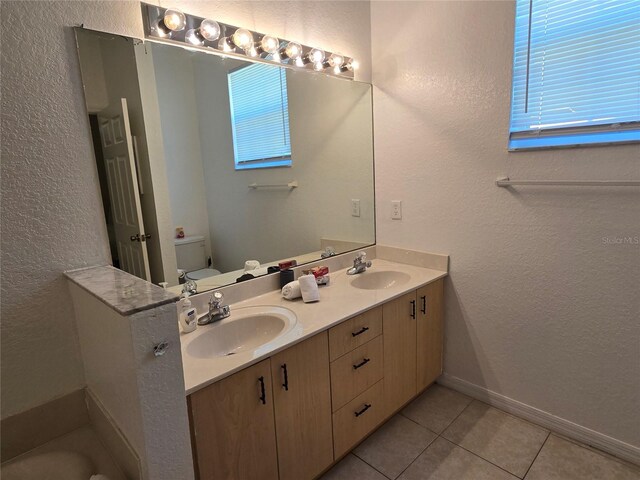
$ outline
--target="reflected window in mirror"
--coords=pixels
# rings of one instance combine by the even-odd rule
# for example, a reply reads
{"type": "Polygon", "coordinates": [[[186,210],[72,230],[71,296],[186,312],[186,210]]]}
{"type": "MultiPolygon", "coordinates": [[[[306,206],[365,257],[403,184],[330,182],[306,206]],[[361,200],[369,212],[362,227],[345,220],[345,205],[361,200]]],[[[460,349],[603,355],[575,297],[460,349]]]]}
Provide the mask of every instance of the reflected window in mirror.
{"type": "Polygon", "coordinates": [[[290,167],[292,163],[286,76],[284,69],[264,64],[257,63],[236,69],[228,73],[228,77],[235,169],[240,170],[273,167],[290,167]]]}

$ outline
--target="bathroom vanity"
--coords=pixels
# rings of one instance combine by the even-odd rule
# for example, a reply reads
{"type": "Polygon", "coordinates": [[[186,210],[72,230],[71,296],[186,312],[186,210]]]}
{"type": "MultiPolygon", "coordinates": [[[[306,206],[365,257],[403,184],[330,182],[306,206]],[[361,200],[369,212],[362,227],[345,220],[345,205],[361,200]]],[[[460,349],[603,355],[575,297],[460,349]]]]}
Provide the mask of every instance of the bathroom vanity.
{"type": "MultiPolygon", "coordinates": [[[[433,382],[442,372],[443,320],[443,278],[447,272],[376,259],[372,268],[360,275],[347,276],[344,270],[332,273],[332,285],[321,289],[321,301],[314,304],[285,301],[276,291],[232,305],[232,313],[260,305],[286,307],[297,316],[297,326],[262,348],[208,359],[190,347],[198,338],[182,334],[183,360],[196,476],[202,480],[225,478],[311,479],[319,475],[346,454],[385,421],[433,382]]],[[[203,335],[212,326],[199,327],[195,335],[203,335]]]]}

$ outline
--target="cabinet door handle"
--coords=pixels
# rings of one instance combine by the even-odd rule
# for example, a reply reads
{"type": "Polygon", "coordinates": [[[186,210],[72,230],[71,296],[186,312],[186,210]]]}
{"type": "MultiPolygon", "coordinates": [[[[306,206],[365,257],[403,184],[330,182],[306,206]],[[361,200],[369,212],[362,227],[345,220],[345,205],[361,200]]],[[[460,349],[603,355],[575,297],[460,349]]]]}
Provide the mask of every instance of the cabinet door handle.
{"type": "Polygon", "coordinates": [[[356,364],[353,365],[353,369],[356,370],[370,362],[370,359],[368,358],[364,358],[360,363],[356,364]]]}
{"type": "Polygon", "coordinates": [[[426,294],[425,296],[421,296],[422,303],[422,307],[421,310],[422,314],[426,314],[427,303],[426,294]]]}
{"type": "Polygon", "coordinates": [[[261,392],[259,399],[264,406],[266,403],[266,392],[265,388],[264,377],[262,376],[257,380],[259,380],[261,392]]]}
{"type": "Polygon", "coordinates": [[[360,411],[354,412],[355,417],[358,417],[365,413],[371,406],[371,404],[367,404],[365,403],[363,408],[360,411]]]}
{"type": "Polygon", "coordinates": [[[288,374],[287,367],[286,363],[282,365],[281,368],[283,370],[284,382],[282,385],[285,391],[288,391],[288,374]]]}
{"type": "Polygon", "coordinates": [[[362,334],[363,333],[369,330],[369,329],[370,328],[365,326],[356,332],[352,332],[352,337],[355,337],[362,334]]]}
{"type": "Polygon", "coordinates": [[[410,301],[412,309],[411,312],[411,317],[412,319],[416,319],[416,301],[414,300],[412,300],[410,301]]]}

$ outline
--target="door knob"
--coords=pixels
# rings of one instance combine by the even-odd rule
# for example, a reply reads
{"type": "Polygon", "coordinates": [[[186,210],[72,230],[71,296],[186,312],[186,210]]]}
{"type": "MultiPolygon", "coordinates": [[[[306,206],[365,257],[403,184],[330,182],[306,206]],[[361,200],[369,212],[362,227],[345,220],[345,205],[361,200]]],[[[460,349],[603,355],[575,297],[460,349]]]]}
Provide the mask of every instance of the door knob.
{"type": "Polygon", "coordinates": [[[140,235],[138,234],[137,233],[134,237],[134,235],[130,236],[130,240],[133,241],[139,241],[137,242],[141,241],[140,235]]]}

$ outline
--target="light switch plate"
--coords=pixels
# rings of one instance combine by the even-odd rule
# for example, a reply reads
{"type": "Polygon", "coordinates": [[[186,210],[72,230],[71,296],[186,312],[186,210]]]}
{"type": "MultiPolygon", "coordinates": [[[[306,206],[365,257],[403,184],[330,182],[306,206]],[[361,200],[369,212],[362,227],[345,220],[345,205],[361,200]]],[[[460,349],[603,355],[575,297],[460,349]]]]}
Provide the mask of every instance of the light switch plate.
{"type": "Polygon", "coordinates": [[[360,217],[360,200],[358,199],[352,199],[351,202],[351,215],[354,217],[360,217]]]}
{"type": "Polygon", "coordinates": [[[393,200],[391,201],[392,207],[392,211],[391,218],[395,220],[399,220],[402,219],[402,201],[400,200],[393,200]]]}

